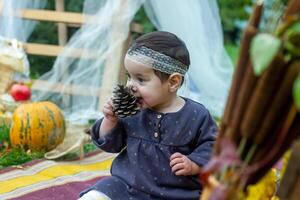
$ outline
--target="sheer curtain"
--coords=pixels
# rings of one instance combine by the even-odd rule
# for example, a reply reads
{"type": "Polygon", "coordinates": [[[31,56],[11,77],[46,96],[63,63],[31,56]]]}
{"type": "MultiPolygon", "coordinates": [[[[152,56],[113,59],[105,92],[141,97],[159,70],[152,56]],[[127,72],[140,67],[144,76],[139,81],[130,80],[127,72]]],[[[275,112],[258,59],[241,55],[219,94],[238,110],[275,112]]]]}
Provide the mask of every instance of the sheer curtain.
{"type": "Polygon", "coordinates": [[[4,0],[2,1],[3,5],[1,12],[0,23],[1,24],[0,29],[0,35],[3,37],[12,39],[16,39],[25,43],[32,32],[36,24],[36,21],[22,19],[15,16],[19,16],[18,15],[19,10],[27,8],[34,9],[42,8],[46,6],[47,0],[4,0]]]}
{"type": "MultiPolygon", "coordinates": [[[[88,19],[87,23],[80,28],[70,40],[61,54],[57,59],[52,70],[42,76],[39,80],[46,80],[51,83],[46,88],[58,91],[53,93],[45,92],[35,92],[33,96],[34,100],[49,100],[53,101],[60,106],[63,110],[67,119],[71,121],[81,120],[85,121],[90,118],[97,118],[101,116],[99,105],[99,95],[94,94],[98,91],[94,89],[101,87],[107,79],[117,82],[117,76],[112,74],[108,77],[104,73],[104,66],[108,59],[112,60],[117,58],[116,53],[128,35],[130,24],[135,14],[144,3],[148,15],[159,30],[164,30],[172,32],[176,34],[185,41],[190,52],[192,64],[189,73],[187,86],[182,88],[189,92],[187,96],[204,104],[211,112],[215,117],[220,117],[223,110],[232,73],[232,65],[224,49],[223,44],[222,32],[219,17],[217,3],[213,0],[191,0],[187,1],[177,0],[86,0],[84,3],[84,9],[83,13],[93,15],[93,17],[88,19]],[[65,92],[70,85],[76,85],[89,86],[83,92],[89,95],[66,95],[65,92]],[[82,52],[81,59],[71,57],[75,52],[71,49],[87,49],[82,52]],[[84,59],[90,56],[97,57],[97,59],[84,59]]],[[[118,67],[111,64],[111,69],[118,67]]],[[[103,88],[110,91],[113,88],[103,88]]],[[[39,87],[39,85],[33,85],[33,87],[39,87]]]]}
{"type": "MultiPolygon", "coordinates": [[[[118,75],[114,74],[104,75],[104,67],[108,59],[114,61],[120,58],[117,53],[128,36],[130,24],[135,14],[142,4],[144,0],[86,0],[84,3],[84,14],[92,15],[80,29],[75,34],[70,40],[62,52],[57,58],[52,70],[42,76],[39,80],[47,80],[50,84],[47,89],[59,91],[54,93],[44,92],[37,92],[33,94],[36,101],[48,99],[59,105],[64,112],[67,120],[80,123],[86,123],[87,119],[100,117],[102,114],[99,107],[99,96],[97,88],[100,88],[106,80],[117,82],[118,75]],[[79,85],[85,87],[78,93],[85,93],[85,95],[74,95],[70,96],[65,93],[69,85],[79,85]],[[71,56],[77,52],[73,49],[80,49],[82,50],[80,59],[71,56]]],[[[112,70],[120,67],[115,65],[110,65],[108,70],[112,70]]],[[[105,91],[111,92],[112,88],[101,88],[105,91]]],[[[39,87],[39,85],[33,85],[33,87],[39,87]]]]}
{"type": "Polygon", "coordinates": [[[29,74],[29,65],[28,60],[26,54],[23,49],[21,42],[26,42],[28,38],[32,32],[36,24],[36,21],[28,20],[23,19],[18,17],[18,14],[20,10],[28,8],[31,9],[44,8],[47,2],[46,0],[28,0],[24,1],[16,0],[2,0],[2,7],[0,11],[0,56],[6,56],[22,61],[20,62],[6,63],[2,59],[1,63],[2,62],[9,65],[17,71],[22,73],[28,76],[29,74]]]}
{"type": "Polygon", "coordinates": [[[148,16],[158,30],[168,31],[176,34],[185,42],[190,53],[191,60],[191,64],[188,75],[188,82],[187,86],[183,88],[185,95],[205,105],[209,110],[213,116],[218,117],[222,115],[226,101],[231,80],[233,69],[232,63],[225,50],[223,44],[223,37],[219,14],[218,6],[215,0],[190,0],[186,1],[178,0],[147,0],[144,5],[148,16]]]}

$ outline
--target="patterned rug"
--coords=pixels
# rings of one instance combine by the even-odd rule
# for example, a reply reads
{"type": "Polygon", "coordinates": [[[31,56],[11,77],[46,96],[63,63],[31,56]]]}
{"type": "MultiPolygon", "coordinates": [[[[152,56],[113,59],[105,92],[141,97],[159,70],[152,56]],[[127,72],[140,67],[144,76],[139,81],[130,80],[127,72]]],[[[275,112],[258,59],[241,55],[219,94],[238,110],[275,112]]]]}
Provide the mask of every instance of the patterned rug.
{"type": "Polygon", "coordinates": [[[20,200],[70,200],[77,199],[79,192],[87,188],[103,177],[111,175],[109,171],[112,161],[116,154],[111,154],[99,151],[97,151],[87,155],[83,160],[61,161],[55,161],[42,159],[40,160],[33,161],[18,167],[11,167],[1,170],[0,171],[0,199],[3,200],[9,199],[20,200]]]}

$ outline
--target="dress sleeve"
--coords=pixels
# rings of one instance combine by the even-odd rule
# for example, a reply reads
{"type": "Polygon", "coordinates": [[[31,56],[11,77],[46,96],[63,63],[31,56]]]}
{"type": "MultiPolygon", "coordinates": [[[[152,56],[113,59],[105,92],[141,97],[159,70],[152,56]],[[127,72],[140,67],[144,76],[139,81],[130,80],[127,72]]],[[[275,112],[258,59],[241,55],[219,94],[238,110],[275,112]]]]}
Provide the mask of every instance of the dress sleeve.
{"type": "Polygon", "coordinates": [[[108,133],[103,137],[99,137],[99,133],[101,122],[102,124],[103,119],[100,119],[92,126],[91,137],[94,144],[98,147],[104,151],[112,153],[117,153],[121,151],[126,145],[126,133],[123,124],[121,120],[119,120],[115,127],[108,133]]]}
{"type": "Polygon", "coordinates": [[[201,124],[200,125],[197,136],[199,137],[196,140],[196,146],[194,150],[188,157],[197,164],[202,167],[208,162],[212,155],[213,147],[216,138],[217,132],[217,127],[214,121],[210,115],[208,111],[207,111],[201,124]]]}

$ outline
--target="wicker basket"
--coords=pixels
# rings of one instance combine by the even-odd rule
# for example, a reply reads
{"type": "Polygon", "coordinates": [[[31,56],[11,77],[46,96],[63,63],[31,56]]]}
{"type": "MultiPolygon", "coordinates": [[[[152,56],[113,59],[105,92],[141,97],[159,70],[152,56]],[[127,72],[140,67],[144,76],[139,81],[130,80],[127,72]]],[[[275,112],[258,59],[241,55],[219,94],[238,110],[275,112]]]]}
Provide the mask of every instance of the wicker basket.
{"type": "Polygon", "coordinates": [[[87,127],[83,125],[79,125],[67,123],[66,135],[63,142],[60,144],[54,149],[46,153],[44,156],[47,159],[56,159],[66,155],[66,154],[71,153],[76,153],[79,157],[81,160],[84,156],[84,152],[83,148],[85,143],[87,143],[91,142],[91,137],[88,135],[84,133],[84,129],[88,128],[87,127]]]}
{"type": "Polygon", "coordinates": [[[11,83],[13,78],[13,76],[15,72],[14,70],[8,67],[1,65],[0,66],[0,72],[1,76],[0,83],[0,95],[5,93],[8,88],[8,87],[11,83]]]}

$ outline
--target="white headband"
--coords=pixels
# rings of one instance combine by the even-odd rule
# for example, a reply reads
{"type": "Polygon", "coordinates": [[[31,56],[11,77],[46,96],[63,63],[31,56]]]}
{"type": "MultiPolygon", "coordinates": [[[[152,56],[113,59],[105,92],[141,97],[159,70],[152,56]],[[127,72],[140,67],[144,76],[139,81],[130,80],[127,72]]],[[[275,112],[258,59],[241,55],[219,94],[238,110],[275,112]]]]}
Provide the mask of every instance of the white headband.
{"type": "Polygon", "coordinates": [[[127,56],[132,59],[139,62],[152,67],[154,69],[169,74],[175,73],[176,72],[184,76],[188,69],[186,65],[171,57],[158,52],[144,46],[139,47],[131,48],[127,51],[127,56]]]}

